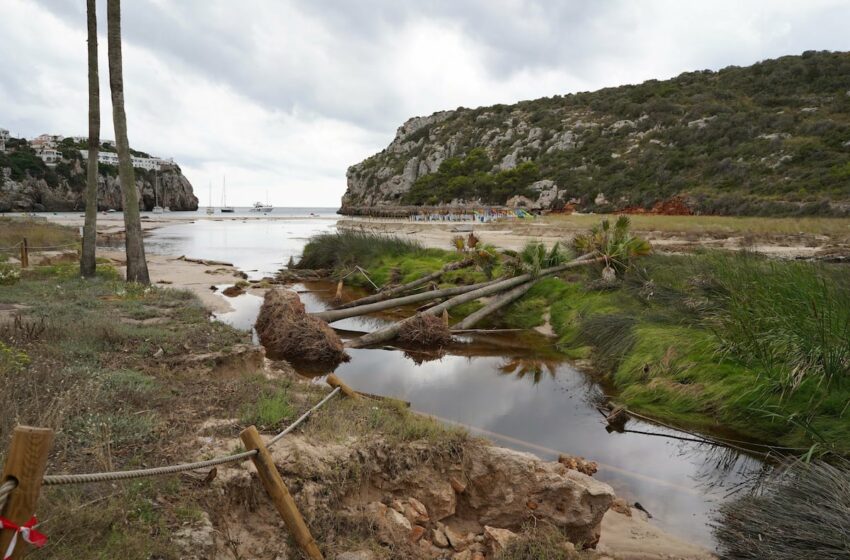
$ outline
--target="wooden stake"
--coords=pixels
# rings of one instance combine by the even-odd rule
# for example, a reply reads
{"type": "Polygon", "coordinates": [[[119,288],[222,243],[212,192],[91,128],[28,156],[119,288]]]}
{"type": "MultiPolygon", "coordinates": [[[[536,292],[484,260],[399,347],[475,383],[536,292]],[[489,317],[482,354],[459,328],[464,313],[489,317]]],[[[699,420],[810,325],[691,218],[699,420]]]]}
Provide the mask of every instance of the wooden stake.
{"type": "Polygon", "coordinates": [[[285,523],[287,528],[303,552],[312,560],[324,560],[318,547],[300,513],[295,502],[283,481],[277,469],[269,452],[255,427],[251,426],[240,432],[240,437],[247,450],[257,449],[258,453],[251,458],[257,470],[261,481],[285,523]]]}
{"type": "MultiPolygon", "coordinates": [[[[9,496],[6,507],[0,514],[18,525],[25,523],[34,515],[50,448],[54,435],[52,429],[23,426],[16,426],[14,430],[11,444],[4,468],[2,482],[12,479],[17,480],[17,486],[9,496]]],[[[19,536],[11,559],[16,560],[21,559],[30,545],[19,536]]],[[[4,530],[0,536],[0,551],[5,551],[14,534],[11,530],[4,530]]]]}
{"type": "Polygon", "coordinates": [[[341,388],[341,391],[348,397],[355,399],[361,399],[360,395],[347,385],[339,378],[333,373],[328,375],[327,379],[327,383],[332,387],[336,388],[337,387],[341,388]]]}
{"type": "Polygon", "coordinates": [[[448,327],[449,325],[449,314],[447,309],[444,309],[442,315],[442,321],[444,325],[444,326],[448,327]]]}
{"type": "Polygon", "coordinates": [[[21,244],[21,268],[29,268],[28,253],[28,239],[24,238],[21,244]]]}
{"type": "Polygon", "coordinates": [[[335,299],[340,300],[342,299],[343,283],[341,279],[338,283],[335,296],[335,299]]]}

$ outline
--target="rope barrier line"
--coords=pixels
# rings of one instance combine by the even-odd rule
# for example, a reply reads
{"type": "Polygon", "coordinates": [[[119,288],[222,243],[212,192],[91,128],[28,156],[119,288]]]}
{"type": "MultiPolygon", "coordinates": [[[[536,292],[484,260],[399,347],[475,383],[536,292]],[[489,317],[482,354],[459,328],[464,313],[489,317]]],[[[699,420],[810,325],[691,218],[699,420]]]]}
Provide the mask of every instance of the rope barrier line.
{"type": "Polygon", "coordinates": [[[125,480],[171,474],[204,468],[226,463],[245,460],[255,455],[257,451],[253,450],[205,461],[145,469],[122,471],[82,474],[60,475],[45,475],[43,481],[43,485],[58,485],[125,480]]]}
{"type": "Polygon", "coordinates": [[[70,243],[61,245],[49,246],[41,246],[43,247],[35,246],[28,246],[28,250],[32,251],[45,250],[51,250],[69,247],[75,247],[79,244],[77,242],[70,243]]]}
{"type": "MultiPolygon", "coordinates": [[[[205,468],[227,463],[243,461],[256,455],[258,450],[252,450],[204,461],[144,469],[122,471],[79,474],[57,475],[47,475],[43,477],[43,485],[58,485],[88,483],[133,479],[172,474],[205,468]]],[[[341,388],[337,387],[311,408],[281,432],[271,439],[266,447],[270,447],[293,430],[317,410],[340,392],[341,388]]],[[[7,482],[0,486],[0,500],[5,499],[4,491],[8,494],[15,486],[6,491],[7,482]]]]}
{"type": "Polygon", "coordinates": [[[6,503],[8,497],[11,493],[17,486],[17,480],[11,479],[3,483],[0,487],[0,514],[4,510],[6,503]]]}
{"type": "Polygon", "coordinates": [[[266,445],[269,449],[271,447],[287,434],[291,432],[296,427],[308,417],[316,410],[322,406],[341,391],[341,387],[336,387],[326,396],[319,402],[297,419],[289,426],[271,439],[266,445]]]}
{"type": "MultiPolygon", "coordinates": [[[[772,450],[806,451],[810,448],[779,446],[775,445],[734,439],[718,436],[698,434],[685,429],[672,426],[661,421],[645,416],[624,407],[623,411],[630,415],[650,423],[656,424],[669,429],[681,432],[704,439],[709,443],[717,445],[725,445],[742,451],[742,449],[734,444],[764,448],[772,450]]],[[[743,449],[743,451],[750,453],[760,453],[750,449],[743,449]]]]}

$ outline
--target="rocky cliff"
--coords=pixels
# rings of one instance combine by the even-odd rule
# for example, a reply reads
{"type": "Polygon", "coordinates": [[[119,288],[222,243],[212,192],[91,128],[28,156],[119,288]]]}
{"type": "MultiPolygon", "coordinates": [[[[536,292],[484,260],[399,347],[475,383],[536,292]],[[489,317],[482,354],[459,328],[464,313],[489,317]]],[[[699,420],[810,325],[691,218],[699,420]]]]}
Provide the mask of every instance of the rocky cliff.
{"type": "MultiPolygon", "coordinates": [[[[83,196],[86,178],[85,163],[74,150],[66,150],[67,157],[54,167],[48,167],[38,158],[27,152],[27,148],[22,145],[17,151],[0,155],[0,212],[19,211],[82,211],[85,207],[83,196]]],[[[155,200],[173,210],[198,210],[198,200],[189,181],[177,165],[163,167],[158,173],[137,168],[134,172],[141,210],[150,210],[156,205],[155,200]],[[157,199],[154,195],[155,181],[157,185],[157,199]]],[[[122,209],[121,186],[116,167],[108,165],[100,165],[98,181],[98,210],[122,209]]]]}
{"type": "Polygon", "coordinates": [[[440,112],[406,121],[386,149],[347,170],[348,188],[342,200],[342,214],[382,214],[407,206],[467,205],[507,205],[547,209],[569,207],[587,211],[664,211],[668,209],[724,214],[847,214],[850,202],[850,53],[809,52],[743,67],[685,73],[673,79],[496,106],[440,112]]]}

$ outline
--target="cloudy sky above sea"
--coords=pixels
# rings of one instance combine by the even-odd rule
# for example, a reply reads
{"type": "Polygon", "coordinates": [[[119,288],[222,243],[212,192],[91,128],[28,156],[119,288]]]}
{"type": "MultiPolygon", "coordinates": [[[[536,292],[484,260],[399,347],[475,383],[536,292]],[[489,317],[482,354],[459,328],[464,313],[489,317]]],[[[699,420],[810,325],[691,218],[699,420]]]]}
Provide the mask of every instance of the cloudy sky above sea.
{"type": "MultiPolygon", "coordinates": [[[[347,167],[384,148],[405,119],[446,109],[503,103],[675,76],[685,71],[722,68],[810,50],[850,50],[850,3],[846,0],[715,0],[708,2],[673,0],[301,0],[123,0],[125,94],[131,146],[164,157],[175,157],[205,206],[210,182],[214,201],[218,202],[222,176],[227,175],[229,203],[245,206],[268,196],[276,206],[338,206],[347,167]]],[[[84,0],[0,0],[0,126],[28,138],[46,132],[69,135],[87,134],[86,18],[84,0]]],[[[113,138],[107,74],[105,0],[99,0],[102,138],[113,138]]]]}

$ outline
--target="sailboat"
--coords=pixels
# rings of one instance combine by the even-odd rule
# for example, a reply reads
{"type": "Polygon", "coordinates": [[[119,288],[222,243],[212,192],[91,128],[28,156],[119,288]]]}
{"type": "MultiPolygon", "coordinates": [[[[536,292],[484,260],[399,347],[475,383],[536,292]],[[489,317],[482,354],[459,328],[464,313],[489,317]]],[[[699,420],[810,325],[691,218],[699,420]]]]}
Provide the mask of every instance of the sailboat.
{"type": "Polygon", "coordinates": [[[220,211],[223,213],[234,213],[234,207],[227,206],[226,199],[226,184],[224,176],[223,178],[222,204],[220,211]]]}
{"type": "Polygon", "coordinates": [[[251,211],[268,213],[273,211],[274,207],[268,202],[268,191],[266,191],[266,203],[264,204],[258,201],[254,205],[251,211]]]}
{"type": "Polygon", "coordinates": [[[212,205],[212,193],[211,180],[209,183],[209,190],[208,205],[206,209],[206,215],[210,215],[214,214],[214,209],[212,205]]]}
{"type": "Polygon", "coordinates": [[[160,214],[164,212],[164,208],[159,205],[157,192],[158,180],[158,176],[155,172],[154,192],[155,200],[155,205],[151,211],[155,214],[160,214]]]}

